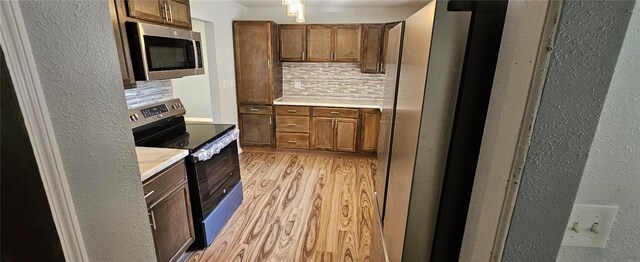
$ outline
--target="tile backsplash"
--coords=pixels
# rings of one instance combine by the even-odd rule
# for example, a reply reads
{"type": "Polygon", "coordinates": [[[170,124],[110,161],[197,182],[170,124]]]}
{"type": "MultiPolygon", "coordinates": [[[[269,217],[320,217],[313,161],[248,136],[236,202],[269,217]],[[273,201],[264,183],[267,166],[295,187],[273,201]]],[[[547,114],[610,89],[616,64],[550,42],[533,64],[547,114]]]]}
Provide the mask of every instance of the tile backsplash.
{"type": "Polygon", "coordinates": [[[136,88],[128,89],[125,90],[125,94],[127,106],[129,109],[155,103],[160,101],[169,100],[174,98],[173,93],[171,80],[161,80],[157,81],[136,82],[136,88]]]}
{"type": "Polygon", "coordinates": [[[348,63],[289,63],[285,62],[283,65],[283,88],[284,96],[308,96],[317,97],[340,98],[382,99],[384,92],[384,74],[363,74],[360,70],[360,64],[348,63]]]}

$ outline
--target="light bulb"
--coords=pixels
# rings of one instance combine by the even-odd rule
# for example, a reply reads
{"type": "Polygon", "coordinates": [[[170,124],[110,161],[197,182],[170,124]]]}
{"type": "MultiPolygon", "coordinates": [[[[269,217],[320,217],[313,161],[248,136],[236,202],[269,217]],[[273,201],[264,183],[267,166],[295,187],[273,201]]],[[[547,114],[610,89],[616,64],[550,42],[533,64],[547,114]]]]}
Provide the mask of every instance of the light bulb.
{"type": "Polygon", "coordinates": [[[298,10],[296,18],[296,22],[300,23],[304,23],[305,21],[305,7],[303,2],[301,1],[303,0],[296,0],[298,1],[298,10]]]}
{"type": "Polygon", "coordinates": [[[296,0],[290,0],[289,4],[288,5],[287,12],[287,16],[292,17],[293,17],[297,16],[298,12],[298,1],[296,0]]]}

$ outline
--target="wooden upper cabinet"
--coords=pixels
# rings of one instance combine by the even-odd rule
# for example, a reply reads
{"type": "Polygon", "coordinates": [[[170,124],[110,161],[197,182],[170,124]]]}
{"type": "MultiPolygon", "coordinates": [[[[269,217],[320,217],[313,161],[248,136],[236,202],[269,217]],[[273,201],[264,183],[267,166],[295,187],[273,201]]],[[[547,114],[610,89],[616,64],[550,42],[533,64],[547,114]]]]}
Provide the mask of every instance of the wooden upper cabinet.
{"type": "Polygon", "coordinates": [[[382,49],[383,43],[384,25],[380,24],[368,24],[363,26],[364,35],[363,40],[363,47],[361,65],[361,71],[364,73],[380,73],[383,62],[382,64],[382,49]]]}
{"type": "Polygon", "coordinates": [[[307,57],[306,61],[317,62],[328,62],[333,60],[335,29],[334,25],[308,25],[307,28],[307,57]]]}
{"type": "Polygon", "coordinates": [[[381,73],[385,73],[386,67],[386,63],[385,61],[387,52],[387,48],[389,37],[389,31],[400,23],[398,22],[393,22],[395,23],[390,23],[386,24],[384,28],[383,39],[382,51],[381,58],[381,67],[380,71],[381,73]]]}
{"type": "Polygon", "coordinates": [[[165,0],[168,8],[168,17],[167,19],[170,24],[184,27],[191,28],[191,21],[189,1],[187,0],[165,0]]]}
{"type": "Polygon", "coordinates": [[[128,14],[131,17],[154,22],[161,23],[165,22],[165,2],[161,0],[127,0],[128,14]]]}
{"type": "Polygon", "coordinates": [[[276,37],[275,33],[276,27],[274,23],[266,21],[235,21],[233,26],[234,34],[235,70],[236,81],[237,99],[238,104],[271,105],[274,99],[282,96],[282,87],[280,78],[282,69],[279,59],[273,59],[278,55],[276,37]]]}
{"type": "Polygon", "coordinates": [[[356,62],[360,61],[361,51],[361,36],[362,38],[361,29],[361,25],[337,25],[335,29],[335,38],[334,61],[339,62],[356,62]]]}
{"type": "Polygon", "coordinates": [[[280,25],[279,28],[280,52],[280,60],[283,61],[293,62],[306,61],[306,26],[302,25],[280,25]]]}
{"type": "Polygon", "coordinates": [[[142,20],[149,22],[159,23],[168,26],[191,28],[191,21],[189,0],[126,0],[126,2],[128,17],[132,18],[131,21],[142,20]]]}

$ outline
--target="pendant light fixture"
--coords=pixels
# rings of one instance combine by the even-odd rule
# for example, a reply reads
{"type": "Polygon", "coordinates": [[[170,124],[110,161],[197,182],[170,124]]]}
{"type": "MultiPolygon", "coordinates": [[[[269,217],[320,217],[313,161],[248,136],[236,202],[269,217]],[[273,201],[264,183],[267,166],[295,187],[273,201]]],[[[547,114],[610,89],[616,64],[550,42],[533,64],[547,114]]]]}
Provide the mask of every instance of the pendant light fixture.
{"type": "Polygon", "coordinates": [[[300,23],[304,23],[305,21],[305,7],[303,1],[304,0],[296,0],[298,1],[298,12],[296,18],[296,22],[300,23]]]}
{"type": "Polygon", "coordinates": [[[300,23],[304,23],[305,21],[305,6],[303,0],[282,0],[282,5],[287,7],[286,8],[286,12],[287,16],[296,18],[296,22],[300,23]]]}

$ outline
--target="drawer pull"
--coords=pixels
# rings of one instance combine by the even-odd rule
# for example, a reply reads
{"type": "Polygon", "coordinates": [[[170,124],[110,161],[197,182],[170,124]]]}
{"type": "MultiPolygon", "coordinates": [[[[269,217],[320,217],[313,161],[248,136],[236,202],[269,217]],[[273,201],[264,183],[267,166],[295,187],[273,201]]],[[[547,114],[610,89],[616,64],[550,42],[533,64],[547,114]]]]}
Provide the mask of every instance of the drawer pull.
{"type": "Polygon", "coordinates": [[[230,171],[229,176],[233,176],[233,174],[235,173],[231,172],[230,171]]]}
{"type": "Polygon", "coordinates": [[[256,108],[255,108],[251,108],[250,111],[252,111],[257,112],[261,110],[256,108]]]}
{"type": "Polygon", "coordinates": [[[145,199],[154,193],[155,191],[152,190],[152,191],[144,195],[144,197],[145,199]]]}
{"type": "Polygon", "coordinates": [[[223,189],[223,194],[226,194],[227,190],[226,192],[226,189],[223,189]]]}
{"type": "Polygon", "coordinates": [[[297,124],[290,124],[292,123],[288,124],[288,126],[297,126],[297,124]]]}
{"type": "Polygon", "coordinates": [[[294,140],[289,140],[288,143],[295,144],[298,142],[294,140]]]}
{"type": "Polygon", "coordinates": [[[291,113],[295,113],[298,111],[296,110],[287,110],[287,112],[291,113]]]}
{"type": "Polygon", "coordinates": [[[332,111],[334,112],[329,112],[334,115],[339,115],[340,113],[341,112],[332,111]]]}

